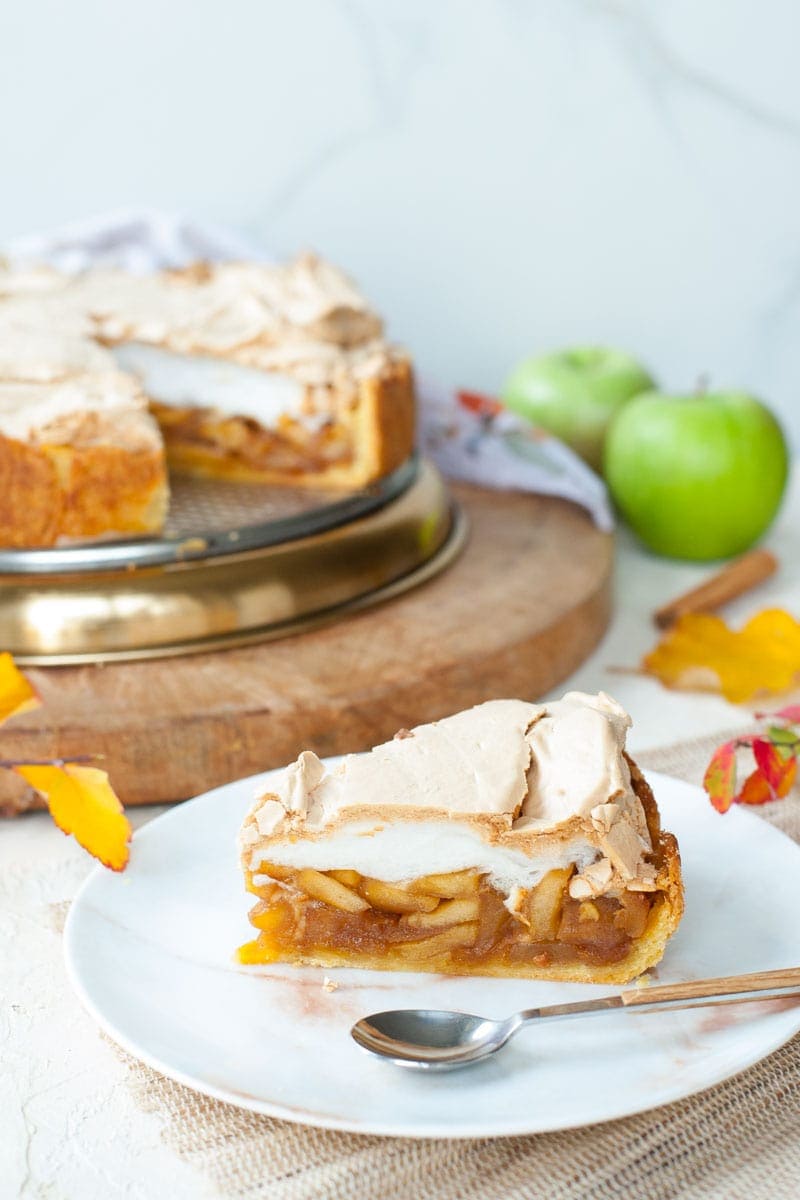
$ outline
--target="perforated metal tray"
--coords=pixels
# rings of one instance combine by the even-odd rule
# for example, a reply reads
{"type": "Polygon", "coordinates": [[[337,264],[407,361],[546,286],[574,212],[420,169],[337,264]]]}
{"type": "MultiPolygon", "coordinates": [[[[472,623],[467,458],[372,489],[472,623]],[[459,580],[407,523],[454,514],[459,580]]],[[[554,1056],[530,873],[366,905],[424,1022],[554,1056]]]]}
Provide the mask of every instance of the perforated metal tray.
{"type": "Polygon", "coordinates": [[[0,575],[61,574],[80,572],[102,572],[208,559],[276,545],[323,532],[370,515],[400,497],[419,478],[420,462],[415,455],[389,476],[360,491],[346,494],[178,477],[171,479],[169,511],[163,535],[154,538],[122,540],[40,549],[0,549],[0,575]]]}
{"type": "Polygon", "coordinates": [[[466,521],[452,503],[440,475],[429,462],[411,460],[379,484],[346,497],[246,485],[187,480],[174,482],[168,525],[162,538],[50,549],[0,551],[0,644],[25,664],[52,665],[145,658],[202,651],[293,634],[377,602],[413,586],[444,568],[464,544],[466,521]]]}

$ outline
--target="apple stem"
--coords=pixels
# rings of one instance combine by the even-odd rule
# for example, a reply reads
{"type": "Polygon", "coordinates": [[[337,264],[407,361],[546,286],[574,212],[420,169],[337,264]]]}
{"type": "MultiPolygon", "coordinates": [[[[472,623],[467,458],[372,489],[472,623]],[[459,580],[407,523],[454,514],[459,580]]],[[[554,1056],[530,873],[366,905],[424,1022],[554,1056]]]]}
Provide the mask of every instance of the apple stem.
{"type": "Polygon", "coordinates": [[[695,386],[695,395],[701,397],[707,394],[710,380],[707,373],[703,372],[698,377],[695,386]]]}

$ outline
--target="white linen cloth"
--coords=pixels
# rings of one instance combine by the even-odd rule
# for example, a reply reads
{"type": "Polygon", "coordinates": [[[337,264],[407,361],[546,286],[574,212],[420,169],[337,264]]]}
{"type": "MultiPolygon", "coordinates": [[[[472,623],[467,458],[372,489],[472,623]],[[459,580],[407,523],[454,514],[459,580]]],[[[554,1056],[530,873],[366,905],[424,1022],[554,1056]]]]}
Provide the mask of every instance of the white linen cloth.
{"type": "MultiPolygon", "coordinates": [[[[610,531],[614,523],[605,485],[564,443],[503,409],[495,400],[466,392],[452,394],[424,380],[420,388],[420,447],[448,477],[488,487],[526,491],[565,498],[586,508],[599,528],[610,531]]],[[[93,266],[119,267],[136,272],[183,266],[197,260],[221,261],[240,258],[271,261],[264,249],[231,231],[171,214],[145,210],[119,212],[67,225],[54,231],[17,238],[6,247],[6,256],[11,262],[28,263],[44,262],[71,273],[93,266]]]]}

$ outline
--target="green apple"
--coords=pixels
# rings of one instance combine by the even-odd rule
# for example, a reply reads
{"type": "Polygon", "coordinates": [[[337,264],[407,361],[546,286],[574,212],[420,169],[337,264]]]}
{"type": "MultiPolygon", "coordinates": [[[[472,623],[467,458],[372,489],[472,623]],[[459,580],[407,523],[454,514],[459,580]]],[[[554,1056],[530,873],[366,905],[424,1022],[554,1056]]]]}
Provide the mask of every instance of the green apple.
{"type": "Polygon", "coordinates": [[[505,406],[552,433],[566,443],[597,471],[601,469],[603,446],[608,425],[615,414],[635,396],[655,387],[653,379],[637,361],[621,351],[599,347],[578,347],[527,359],[514,370],[505,385],[501,396],[505,406]]]}
{"type": "Polygon", "coordinates": [[[787,479],[788,451],[782,430],[771,412],[754,397],[737,391],[676,396],[651,392],[635,399],[619,413],[610,427],[605,448],[605,477],[618,508],[642,541],[658,554],[689,560],[722,559],[746,550],[764,533],[778,510],[787,479]]]}

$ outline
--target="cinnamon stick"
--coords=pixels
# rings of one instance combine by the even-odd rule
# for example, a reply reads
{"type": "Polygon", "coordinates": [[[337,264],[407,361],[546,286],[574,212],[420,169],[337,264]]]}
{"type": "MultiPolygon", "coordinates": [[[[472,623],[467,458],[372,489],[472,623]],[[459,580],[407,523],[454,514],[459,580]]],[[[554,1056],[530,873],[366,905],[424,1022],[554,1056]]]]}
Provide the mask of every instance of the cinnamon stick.
{"type": "Polygon", "coordinates": [[[660,628],[666,629],[687,612],[712,611],[746,592],[774,574],[778,566],[778,561],[775,555],[764,549],[751,550],[741,557],[729,563],[720,571],[698,586],[679,596],[654,612],[654,621],[660,628]]]}

